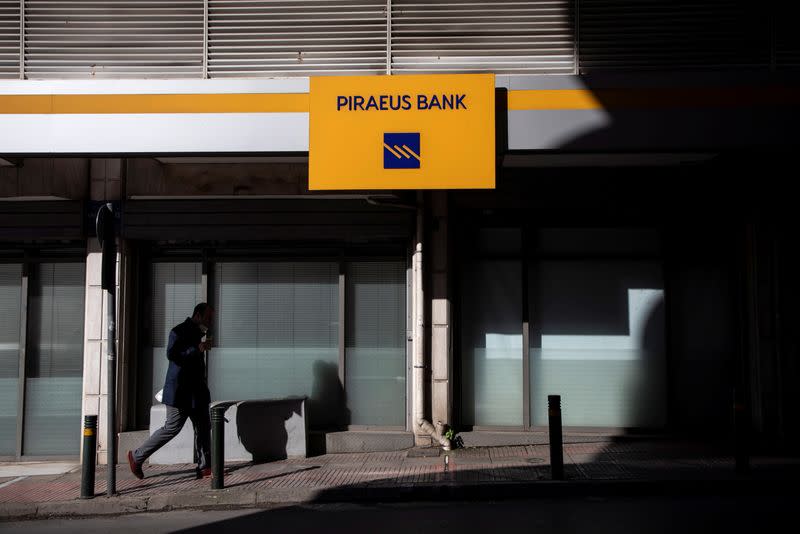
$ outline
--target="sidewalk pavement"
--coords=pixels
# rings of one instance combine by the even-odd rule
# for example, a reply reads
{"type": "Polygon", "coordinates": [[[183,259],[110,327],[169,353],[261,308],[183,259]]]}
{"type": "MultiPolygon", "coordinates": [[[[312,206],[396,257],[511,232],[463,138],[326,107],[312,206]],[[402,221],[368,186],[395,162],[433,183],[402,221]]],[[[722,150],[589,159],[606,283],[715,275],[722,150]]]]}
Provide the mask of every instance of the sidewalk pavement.
{"type": "Polygon", "coordinates": [[[0,479],[0,519],[64,516],[85,516],[180,509],[247,507],[318,502],[459,500],[573,496],[696,494],[796,494],[800,458],[752,457],[749,473],[737,474],[734,460],[720,445],[664,438],[617,438],[599,435],[569,434],[564,436],[565,481],[551,481],[549,446],[544,433],[529,444],[463,448],[447,452],[432,449],[327,455],[262,463],[226,463],[225,490],[211,490],[209,478],[196,480],[193,465],[147,466],[144,480],[137,480],[125,464],[117,466],[117,496],[106,497],[106,466],[97,466],[95,499],[80,499],[80,467],[66,473],[0,479]]]}

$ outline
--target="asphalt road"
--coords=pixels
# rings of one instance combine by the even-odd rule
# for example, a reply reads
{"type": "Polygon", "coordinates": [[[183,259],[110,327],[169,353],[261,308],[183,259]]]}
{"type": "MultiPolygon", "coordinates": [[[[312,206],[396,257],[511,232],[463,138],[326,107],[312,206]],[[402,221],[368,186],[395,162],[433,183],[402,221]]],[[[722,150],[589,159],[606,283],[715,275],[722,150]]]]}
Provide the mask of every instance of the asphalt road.
{"type": "Polygon", "coordinates": [[[34,533],[143,533],[152,534],[171,532],[199,533],[240,532],[285,532],[289,533],[326,532],[431,533],[444,534],[474,532],[485,534],[504,534],[508,532],[613,534],[634,533],[772,533],[797,532],[796,517],[800,496],[741,497],[641,497],[537,499],[497,502],[408,503],[404,504],[319,504],[250,510],[180,511],[82,519],[58,519],[0,523],[0,531],[34,533]]]}

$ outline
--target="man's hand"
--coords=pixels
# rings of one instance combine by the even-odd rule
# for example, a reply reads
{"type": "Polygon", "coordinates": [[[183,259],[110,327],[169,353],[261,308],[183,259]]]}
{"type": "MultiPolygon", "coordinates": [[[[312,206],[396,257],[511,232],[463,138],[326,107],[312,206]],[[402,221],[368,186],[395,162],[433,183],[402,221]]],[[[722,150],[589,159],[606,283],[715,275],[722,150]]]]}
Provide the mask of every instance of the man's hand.
{"type": "Polygon", "coordinates": [[[198,346],[198,350],[202,352],[205,352],[209,350],[212,346],[212,344],[208,342],[201,342],[198,346]]]}

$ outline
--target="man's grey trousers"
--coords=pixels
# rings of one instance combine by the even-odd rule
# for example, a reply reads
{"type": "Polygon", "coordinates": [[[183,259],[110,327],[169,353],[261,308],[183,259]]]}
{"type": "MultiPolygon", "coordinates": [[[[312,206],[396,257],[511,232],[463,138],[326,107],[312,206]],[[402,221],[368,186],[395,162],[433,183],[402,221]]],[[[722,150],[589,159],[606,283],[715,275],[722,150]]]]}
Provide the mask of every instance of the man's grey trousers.
{"type": "Polygon", "coordinates": [[[152,434],[145,443],[134,452],[134,461],[140,465],[150,456],[172,439],[179,434],[187,419],[191,419],[194,429],[194,460],[197,464],[198,469],[210,468],[210,420],[208,408],[192,409],[183,409],[167,406],[165,425],[152,434]]]}

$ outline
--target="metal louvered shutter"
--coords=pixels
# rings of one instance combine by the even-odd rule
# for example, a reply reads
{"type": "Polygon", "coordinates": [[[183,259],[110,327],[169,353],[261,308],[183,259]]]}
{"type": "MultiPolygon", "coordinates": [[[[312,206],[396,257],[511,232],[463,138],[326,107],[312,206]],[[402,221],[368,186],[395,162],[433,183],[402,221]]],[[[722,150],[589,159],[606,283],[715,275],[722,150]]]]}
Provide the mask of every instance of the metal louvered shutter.
{"type": "Polygon", "coordinates": [[[0,0],[0,79],[16,78],[20,78],[20,69],[19,65],[20,55],[20,4],[19,0],[0,0]]]}
{"type": "Polygon", "coordinates": [[[208,77],[230,77],[332,74],[369,74],[386,72],[386,2],[382,0],[301,0],[279,1],[209,0],[208,41],[208,77]]]}
{"type": "Polygon", "coordinates": [[[459,0],[438,0],[425,2],[404,0],[392,0],[391,37],[392,72],[433,72],[556,73],[572,73],[574,69],[574,45],[573,0],[495,1],[459,0]]]}
{"type": "Polygon", "coordinates": [[[759,7],[756,3],[739,0],[581,0],[579,4],[579,66],[581,72],[608,70],[705,68],[765,68],[769,60],[769,10],[759,7]]]}
{"type": "Polygon", "coordinates": [[[167,2],[142,0],[66,1],[27,0],[25,7],[25,69],[28,78],[123,77],[149,78],[154,77],[202,77],[204,36],[204,0],[182,0],[167,2]]]}
{"type": "Polygon", "coordinates": [[[797,32],[797,21],[800,14],[800,6],[792,5],[788,2],[784,3],[779,3],[775,13],[774,34],[774,67],[780,70],[793,69],[800,68],[800,39],[797,32]]]}

